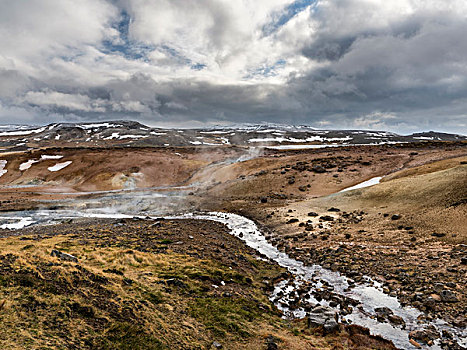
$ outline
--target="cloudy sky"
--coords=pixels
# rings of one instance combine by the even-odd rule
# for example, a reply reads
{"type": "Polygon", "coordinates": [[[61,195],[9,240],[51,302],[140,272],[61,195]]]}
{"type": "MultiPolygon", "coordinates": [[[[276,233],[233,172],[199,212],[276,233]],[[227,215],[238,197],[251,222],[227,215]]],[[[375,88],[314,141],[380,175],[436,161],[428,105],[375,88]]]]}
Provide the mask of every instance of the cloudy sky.
{"type": "Polygon", "coordinates": [[[87,121],[119,119],[137,120],[152,126],[222,124],[250,122],[272,122],[306,124],[321,128],[383,129],[405,133],[423,130],[436,130],[467,134],[467,0],[148,0],[0,0],[0,123],[26,123],[39,124],[58,121],[87,121]]]}

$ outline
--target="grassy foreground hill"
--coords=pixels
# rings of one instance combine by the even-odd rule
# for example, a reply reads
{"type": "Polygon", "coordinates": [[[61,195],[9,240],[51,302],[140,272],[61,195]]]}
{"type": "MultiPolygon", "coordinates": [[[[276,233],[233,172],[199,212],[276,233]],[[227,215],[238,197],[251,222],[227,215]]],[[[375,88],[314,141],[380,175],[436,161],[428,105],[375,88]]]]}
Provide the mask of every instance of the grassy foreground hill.
{"type": "Polygon", "coordinates": [[[305,321],[285,321],[268,299],[268,291],[284,270],[258,256],[238,239],[229,235],[227,228],[218,223],[198,220],[159,220],[123,219],[86,220],[50,226],[39,226],[15,232],[4,231],[0,240],[0,345],[5,349],[206,349],[214,348],[237,349],[392,349],[392,345],[380,339],[368,336],[365,331],[357,327],[348,327],[335,334],[323,336],[319,330],[307,328],[305,321]],[[51,255],[53,249],[76,257],[78,261],[68,261],[66,255],[59,257],[51,255]]]}

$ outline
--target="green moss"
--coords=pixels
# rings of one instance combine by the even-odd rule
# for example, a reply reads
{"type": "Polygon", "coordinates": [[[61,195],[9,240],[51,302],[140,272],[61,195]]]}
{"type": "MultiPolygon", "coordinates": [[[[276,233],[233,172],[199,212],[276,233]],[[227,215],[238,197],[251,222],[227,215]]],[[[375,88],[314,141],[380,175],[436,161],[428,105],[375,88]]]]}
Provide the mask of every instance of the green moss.
{"type": "Polygon", "coordinates": [[[250,336],[248,330],[248,323],[260,317],[260,311],[255,303],[251,301],[243,299],[221,298],[200,298],[190,304],[190,312],[191,316],[197,319],[213,332],[217,336],[224,336],[227,334],[233,334],[243,338],[250,336]]]}
{"type": "Polygon", "coordinates": [[[148,301],[155,305],[162,303],[164,300],[161,292],[148,292],[146,295],[148,301]]]}
{"type": "Polygon", "coordinates": [[[172,244],[173,242],[173,240],[167,239],[163,239],[158,242],[161,244],[172,244]]]}
{"type": "Polygon", "coordinates": [[[142,349],[155,350],[168,349],[161,341],[145,331],[142,327],[126,322],[117,322],[101,337],[94,340],[92,342],[91,348],[96,348],[106,350],[135,350],[142,349]]]}

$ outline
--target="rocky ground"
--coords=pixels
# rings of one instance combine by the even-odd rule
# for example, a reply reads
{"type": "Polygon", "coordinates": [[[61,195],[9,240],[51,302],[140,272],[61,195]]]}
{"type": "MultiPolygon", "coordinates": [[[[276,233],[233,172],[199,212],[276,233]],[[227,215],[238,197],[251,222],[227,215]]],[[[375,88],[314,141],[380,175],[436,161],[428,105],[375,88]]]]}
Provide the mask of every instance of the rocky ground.
{"type": "MultiPolygon", "coordinates": [[[[463,156],[434,162],[430,161],[424,166],[419,159],[413,162],[416,167],[407,167],[390,175],[378,186],[324,197],[310,196],[297,200],[284,200],[284,205],[277,205],[277,200],[265,192],[263,203],[251,208],[241,200],[226,205],[232,210],[248,215],[264,225],[270,241],[291,256],[308,264],[318,264],[351,277],[357,283],[363,281],[365,275],[381,282],[385,291],[390,295],[398,297],[403,304],[414,306],[426,313],[426,320],[441,318],[461,329],[466,327],[467,296],[465,292],[467,265],[467,157],[463,156]]],[[[295,179],[283,187],[288,189],[303,180],[303,162],[283,166],[287,177],[295,179]]],[[[413,335],[428,344],[442,335],[413,335]]],[[[450,334],[445,334],[446,348],[455,348],[449,342],[450,334]]],[[[311,162],[304,165],[312,171],[305,170],[307,174],[315,172],[311,162]]],[[[313,191],[313,181],[304,192],[313,191]]]]}
{"type": "Polygon", "coordinates": [[[274,264],[263,259],[241,241],[229,234],[226,227],[215,222],[196,220],[102,219],[69,221],[58,225],[33,227],[19,231],[3,230],[0,240],[0,313],[2,317],[0,328],[0,344],[5,349],[38,348],[59,349],[263,349],[394,349],[391,344],[379,338],[370,336],[364,329],[354,326],[346,326],[331,334],[324,334],[322,327],[310,325],[303,321],[288,321],[280,318],[280,314],[268,299],[270,289],[284,271],[274,264]]]}

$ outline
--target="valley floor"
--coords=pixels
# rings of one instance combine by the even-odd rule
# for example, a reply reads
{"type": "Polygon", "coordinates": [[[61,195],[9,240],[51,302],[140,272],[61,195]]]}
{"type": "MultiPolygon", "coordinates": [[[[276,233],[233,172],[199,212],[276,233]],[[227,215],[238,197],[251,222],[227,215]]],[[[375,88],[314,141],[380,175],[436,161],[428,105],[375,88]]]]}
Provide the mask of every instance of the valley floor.
{"type": "MultiPolygon", "coordinates": [[[[424,312],[427,320],[440,318],[461,329],[466,327],[467,297],[465,290],[467,271],[467,144],[460,142],[427,142],[414,144],[346,147],[329,149],[277,151],[268,150],[245,157],[245,150],[237,147],[199,151],[195,148],[161,149],[138,149],[135,156],[118,161],[122,150],[38,150],[4,157],[12,167],[0,180],[0,209],[8,215],[19,210],[67,208],[77,203],[88,208],[101,198],[115,202],[114,193],[133,193],[139,189],[172,195],[176,191],[177,207],[180,211],[212,210],[238,213],[256,221],[271,244],[306,264],[318,264],[352,278],[357,284],[369,276],[381,283],[386,293],[424,312]],[[21,164],[44,153],[62,155],[73,164],[52,175],[47,169],[53,162],[35,164],[25,171],[13,170],[21,164]],[[381,183],[374,186],[338,193],[344,189],[375,177],[382,177],[381,183]]],[[[0,282],[1,346],[8,348],[75,348],[155,348],[204,349],[222,345],[224,349],[387,349],[394,348],[382,339],[372,337],[359,327],[343,326],[339,332],[323,336],[321,331],[308,328],[305,321],[284,320],[268,298],[274,283],[284,277],[285,271],[274,263],[262,259],[220,224],[209,221],[136,219],[82,219],[49,226],[38,225],[20,230],[1,230],[0,282]],[[50,256],[53,249],[77,256],[78,263],[50,256]]],[[[449,334],[434,334],[422,330],[411,339],[416,344],[429,344],[441,337],[444,349],[456,349],[449,334]]],[[[173,209],[155,197],[144,204],[146,210],[159,209],[163,215],[173,209]]]]}

